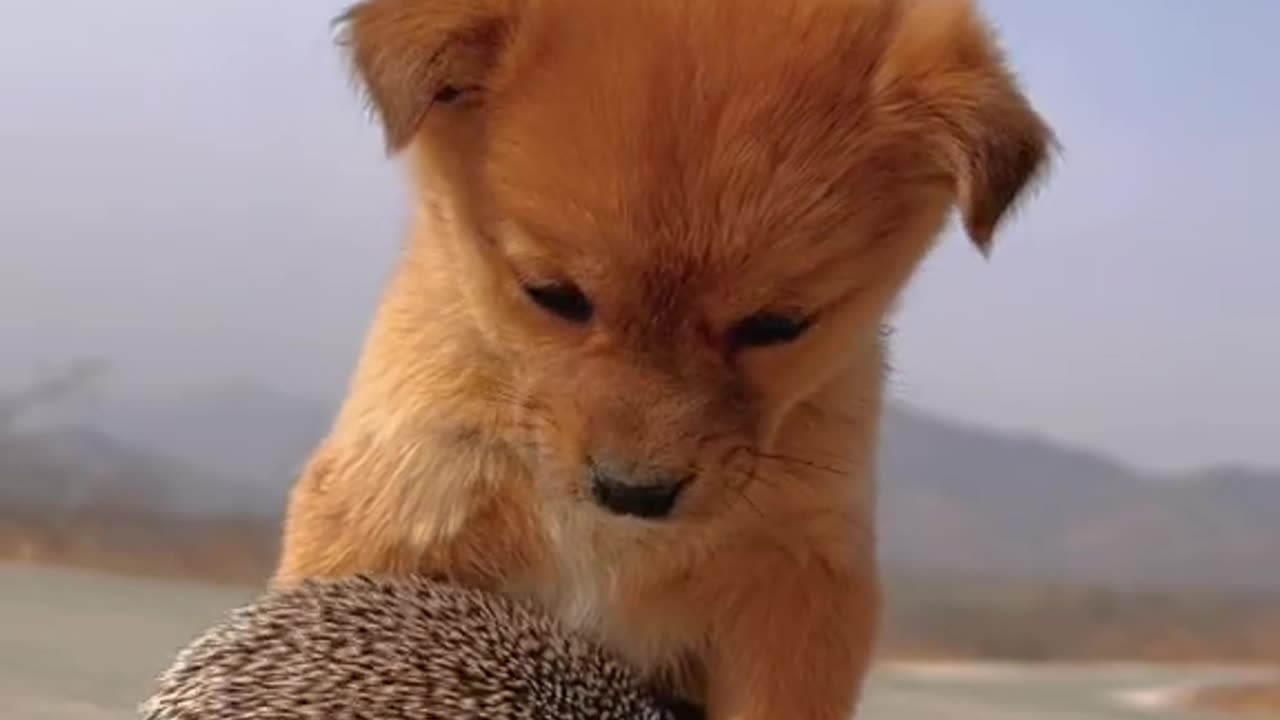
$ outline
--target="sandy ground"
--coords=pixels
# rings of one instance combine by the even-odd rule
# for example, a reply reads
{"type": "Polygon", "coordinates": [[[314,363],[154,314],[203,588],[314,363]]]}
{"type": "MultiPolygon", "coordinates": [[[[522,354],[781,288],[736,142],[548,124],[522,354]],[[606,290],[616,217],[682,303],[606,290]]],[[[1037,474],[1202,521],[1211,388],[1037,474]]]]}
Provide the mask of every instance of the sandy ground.
{"type": "MultiPolygon", "coordinates": [[[[0,718],[7,720],[125,720],[136,717],[134,707],[146,695],[152,678],[170,662],[176,650],[228,609],[250,598],[252,591],[220,589],[201,585],[138,580],[86,573],[0,566],[0,718]]],[[[1135,720],[1142,717],[1163,720],[1200,720],[1209,716],[1178,712],[1167,705],[1182,692],[1201,683],[1251,680],[1250,673],[1227,670],[1174,670],[1132,666],[1026,668],[1012,665],[885,665],[872,679],[861,718],[865,720],[1135,720]]]]}

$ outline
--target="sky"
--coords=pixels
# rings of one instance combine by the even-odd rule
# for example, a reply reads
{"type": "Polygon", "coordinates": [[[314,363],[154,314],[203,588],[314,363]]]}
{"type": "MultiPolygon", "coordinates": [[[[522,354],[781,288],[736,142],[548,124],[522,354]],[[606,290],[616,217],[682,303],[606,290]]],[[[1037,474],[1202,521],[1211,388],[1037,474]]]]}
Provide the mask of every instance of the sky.
{"type": "MultiPolygon", "coordinates": [[[[328,21],[343,8],[343,0],[43,0],[6,8],[0,39],[0,386],[17,385],[78,356],[104,356],[119,370],[118,382],[161,389],[247,377],[323,398],[340,394],[407,222],[400,169],[386,157],[332,44],[328,21]]],[[[1280,3],[1248,1],[1080,0],[1069,3],[988,0],[984,3],[1030,96],[1059,134],[1064,149],[1046,183],[1005,229],[990,260],[984,260],[951,230],[908,292],[896,320],[892,397],[946,416],[1097,448],[1143,468],[1174,470],[1221,464],[1280,465],[1280,181],[1280,51],[1272,44],[1280,3]]]]}

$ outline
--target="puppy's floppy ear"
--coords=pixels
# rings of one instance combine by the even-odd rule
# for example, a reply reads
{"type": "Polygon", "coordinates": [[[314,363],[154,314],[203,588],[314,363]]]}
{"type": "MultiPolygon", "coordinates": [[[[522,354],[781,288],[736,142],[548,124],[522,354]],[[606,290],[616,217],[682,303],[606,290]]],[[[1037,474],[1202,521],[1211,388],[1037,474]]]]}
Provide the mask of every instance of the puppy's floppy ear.
{"type": "Polygon", "coordinates": [[[507,42],[514,19],[509,0],[364,0],[335,20],[340,43],[347,48],[354,71],[383,126],[388,152],[401,151],[418,132],[429,111],[436,105],[455,103],[483,91],[503,45],[507,42]]]}
{"type": "Polygon", "coordinates": [[[953,183],[964,226],[972,241],[986,255],[1001,221],[1048,165],[1050,152],[1058,146],[1052,130],[1036,112],[1018,86],[990,32],[969,0],[916,0],[902,15],[898,34],[881,69],[881,88],[892,93],[895,88],[914,87],[908,98],[898,97],[896,105],[920,120],[912,123],[924,136],[926,146],[953,183]]]}

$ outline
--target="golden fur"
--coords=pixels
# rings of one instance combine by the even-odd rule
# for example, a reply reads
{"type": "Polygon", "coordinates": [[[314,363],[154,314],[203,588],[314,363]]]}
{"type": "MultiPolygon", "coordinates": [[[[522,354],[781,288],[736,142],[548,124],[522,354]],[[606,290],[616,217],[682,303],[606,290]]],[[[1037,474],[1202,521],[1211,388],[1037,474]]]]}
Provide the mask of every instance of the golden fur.
{"type": "Polygon", "coordinates": [[[956,206],[973,241],[985,252],[1002,218],[1045,163],[1052,135],[1017,88],[975,10],[961,0],[368,0],[344,18],[354,67],[385,127],[389,150],[404,156],[413,174],[416,227],[373,324],[344,409],[293,491],[278,582],[355,573],[426,573],[532,598],[708,707],[712,720],[845,720],[855,706],[877,625],[873,470],[884,373],[882,322],[956,206]],[[696,474],[673,517],[657,522],[611,515],[592,504],[584,458],[597,453],[696,474]],[[762,311],[801,314],[815,321],[794,343],[738,348],[729,338],[737,322],[762,311]],[[524,285],[574,282],[595,306],[590,322],[571,323],[531,303],[524,285]]]}

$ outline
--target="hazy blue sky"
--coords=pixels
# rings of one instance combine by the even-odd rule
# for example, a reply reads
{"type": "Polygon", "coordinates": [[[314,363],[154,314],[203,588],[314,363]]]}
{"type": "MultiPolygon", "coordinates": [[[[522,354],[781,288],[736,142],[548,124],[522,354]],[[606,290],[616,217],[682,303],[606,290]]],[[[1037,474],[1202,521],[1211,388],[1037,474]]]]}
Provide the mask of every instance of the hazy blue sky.
{"type": "MultiPolygon", "coordinates": [[[[46,365],[91,351],[113,358],[133,382],[177,383],[249,375],[313,394],[339,393],[404,224],[398,170],[382,158],[378,133],[366,123],[330,42],[328,21],[344,4],[333,0],[41,0],[7,6],[0,33],[0,382],[21,382],[46,365]]],[[[1280,50],[1273,49],[1280,4],[1255,0],[1084,0],[1068,3],[990,0],[986,3],[1033,98],[1058,129],[1067,151],[1048,185],[1009,228],[991,262],[984,262],[955,235],[947,239],[907,298],[899,322],[895,396],[950,415],[1086,443],[1144,465],[1168,468],[1236,460],[1280,465],[1280,181],[1280,50]]]]}

